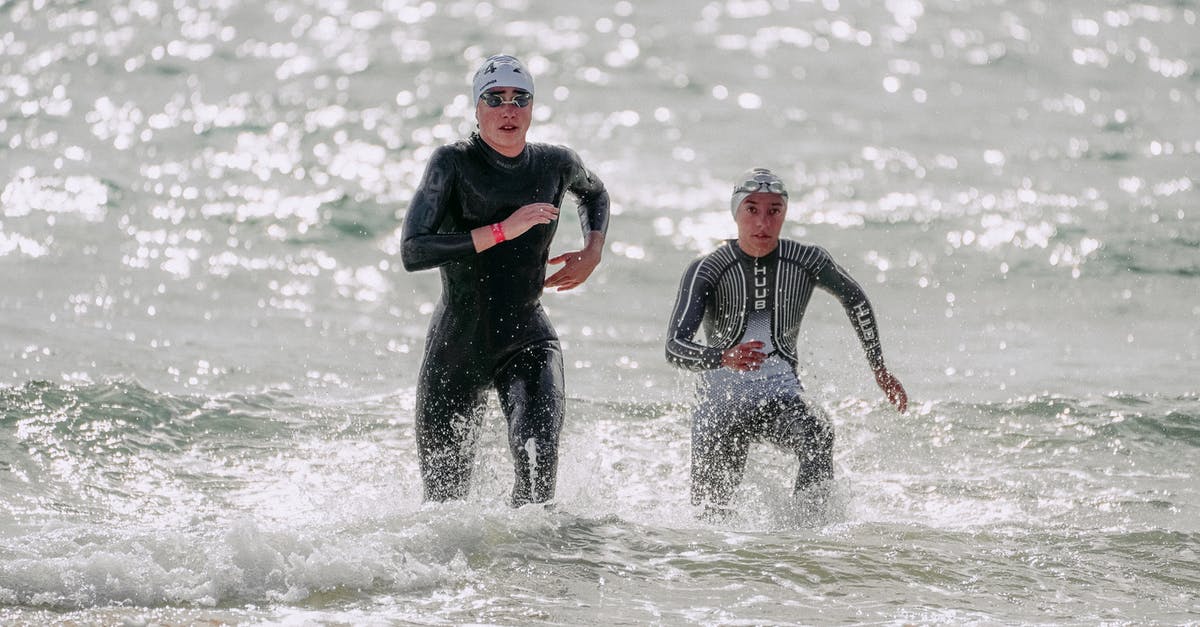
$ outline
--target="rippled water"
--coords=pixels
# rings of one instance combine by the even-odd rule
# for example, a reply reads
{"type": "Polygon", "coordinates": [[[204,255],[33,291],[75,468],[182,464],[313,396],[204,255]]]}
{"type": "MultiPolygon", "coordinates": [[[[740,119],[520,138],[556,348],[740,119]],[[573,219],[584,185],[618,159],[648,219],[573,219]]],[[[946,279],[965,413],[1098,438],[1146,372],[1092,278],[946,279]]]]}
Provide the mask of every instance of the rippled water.
{"type": "MultiPolygon", "coordinates": [[[[0,356],[0,621],[19,624],[155,622],[661,624],[953,623],[1194,624],[1200,621],[1200,492],[1195,488],[1200,437],[1200,300],[1198,3],[770,0],[697,3],[432,2],[18,1],[0,2],[0,356]],[[505,508],[509,469],[494,406],[469,501],[423,507],[412,435],[413,384],[438,287],[437,273],[405,274],[395,257],[405,206],[433,148],[472,131],[468,78],[480,59],[498,50],[522,56],[538,78],[533,139],[572,145],[608,184],[615,208],[603,265],[582,290],[543,299],[564,340],[570,406],[555,510],[505,508]],[[787,236],[824,244],[866,287],[880,313],[885,355],[913,398],[909,416],[893,414],[874,385],[843,314],[830,297],[815,297],[801,340],[805,384],[836,422],[838,486],[832,503],[817,509],[789,500],[790,463],[774,449],[757,449],[732,522],[698,522],[686,500],[691,377],[664,364],[665,317],[685,263],[734,231],[726,209],[730,181],[753,164],[781,171],[794,189],[787,236]]],[[[555,249],[578,246],[577,231],[564,224],[555,249]]]]}

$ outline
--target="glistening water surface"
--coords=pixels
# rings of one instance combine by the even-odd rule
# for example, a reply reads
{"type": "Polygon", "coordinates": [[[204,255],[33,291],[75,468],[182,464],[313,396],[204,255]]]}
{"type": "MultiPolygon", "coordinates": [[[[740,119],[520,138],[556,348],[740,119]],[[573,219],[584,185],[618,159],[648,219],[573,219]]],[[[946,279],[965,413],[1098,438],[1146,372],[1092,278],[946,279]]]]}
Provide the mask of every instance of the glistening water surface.
{"type": "MultiPolygon", "coordinates": [[[[0,6],[0,527],[0,620],[7,623],[635,624],[1200,623],[1200,492],[1196,487],[1200,430],[1197,169],[1200,140],[1200,52],[1197,2],[759,0],[669,3],[330,1],[123,0],[76,3],[14,0],[0,6]],[[413,438],[414,387],[427,324],[440,290],[436,272],[405,274],[398,261],[398,227],[432,150],[474,129],[468,77],[494,51],[520,55],[538,80],[531,140],[571,145],[608,185],[615,209],[602,265],[583,288],[542,299],[563,338],[569,401],[555,508],[507,508],[511,474],[499,410],[491,404],[470,499],[447,505],[423,505],[413,438]],[[801,370],[808,392],[835,420],[837,483],[830,503],[816,508],[789,496],[794,461],[766,445],[756,450],[731,521],[698,521],[687,499],[692,376],[664,362],[665,323],[683,267],[735,231],[727,206],[731,183],[751,165],[774,168],[792,188],[786,237],[822,244],[865,286],[879,314],[885,357],[912,397],[909,415],[897,415],[881,396],[838,303],[818,292],[801,333],[801,370]]],[[[569,206],[554,251],[581,244],[569,206]]]]}

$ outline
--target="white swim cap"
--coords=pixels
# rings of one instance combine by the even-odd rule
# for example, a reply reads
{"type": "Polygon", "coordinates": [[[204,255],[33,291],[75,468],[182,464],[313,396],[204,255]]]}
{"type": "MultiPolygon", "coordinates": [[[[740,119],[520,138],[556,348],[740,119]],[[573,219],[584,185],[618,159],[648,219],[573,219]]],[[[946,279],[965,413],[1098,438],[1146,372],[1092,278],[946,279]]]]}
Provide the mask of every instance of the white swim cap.
{"type": "Polygon", "coordinates": [[[731,214],[735,215],[742,202],[751,194],[757,192],[765,192],[781,195],[786,204],[788,194],[782,179],[766,168],[753,168],[744,174],[740,183],[734,187],[731,199],[731,214]]]}
{"type": "Polygon", "coordinates": [[[509,87],[526,91],[532,95],[534,91],[534,85],[532,76],[521,62],[514,57],[507,55],[493,55],[484,61],[473,77],[473,85],[474,99],[477,103],[481,96],[491,88],[500,87],[509,87]]]}

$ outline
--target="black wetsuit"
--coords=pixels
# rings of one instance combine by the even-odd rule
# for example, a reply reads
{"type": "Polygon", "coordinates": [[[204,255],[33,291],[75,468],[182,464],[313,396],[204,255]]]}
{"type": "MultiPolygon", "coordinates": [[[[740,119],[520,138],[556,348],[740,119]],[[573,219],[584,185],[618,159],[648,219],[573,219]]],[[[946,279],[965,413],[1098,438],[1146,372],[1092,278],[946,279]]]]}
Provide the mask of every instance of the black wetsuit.
{"type": "Polygon", "coordinates": [[[557,463],[557,446],[564,413],[563,366],[557,335],[540,303],[550,246],[558,221],[536,226],[519,236],[477,254],[470,230],[502,221],[523,205],[542,201],[559,207],[567,191],[576,198],[585,238],[590,231],[606,232],[609,212],[608,195],[601,181],[584,167],[576,154],[565,147],[530,143],[517,158],[505,157],[476,136],[435,150],[405,218],[402,249],[403,266],[410,271],[439,267],[444,291],[430,324],[417,392],[416,433],[426,500],[460,499],[466,495],[488,388],[495,387],[508,423],[508,439],[516,467],[512,503],[543,502],[553,497],[557,463]]]}
{"type": "Polygon", "coordinates": [[[716,251],[693,262],[685,271],[669,325],[666,354],[669,363],[702,372],[692,430],[692,503],[721,507],[728,503],[743,474],[750,444],[763,439],[794,452],[801,462],[794,489],[799,490],[832,476],[833,427],[828,418],[801,398],[802,387],[796,373],[798,331],[815,286],[828,291],[842,303],[875,371],[884,366],[872,308],[862,288],[820,247],[782,239],[776,249],[762,258],[750,257],[732,239],[716,251]],[[768,357],[760,370],[742,373],[721,366],[723,351],[749,340],[763,340],[768,357]],[[694,341],[703,322],[706,345],[694,341]]]}

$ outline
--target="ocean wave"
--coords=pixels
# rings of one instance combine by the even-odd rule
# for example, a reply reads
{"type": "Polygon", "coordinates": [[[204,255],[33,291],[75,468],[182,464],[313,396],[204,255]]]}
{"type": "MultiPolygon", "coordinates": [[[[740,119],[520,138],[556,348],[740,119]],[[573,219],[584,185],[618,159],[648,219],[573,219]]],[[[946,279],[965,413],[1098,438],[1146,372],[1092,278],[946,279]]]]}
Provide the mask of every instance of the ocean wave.
{"type": "Polygon", "coordinates": [[[0,402],[5,406],[0,418],[0,428],[16,432],[18,438],[31,445],[43,444],[57,448],[60,453],[73,452],[102,459],[106,455],[129,454],[141,450],[178,450],[197,437],[232,437],[269,438],[284,432],[290,421],[283,417],[290,415],[285,393],[270,393],[216,397],[178,395],[152,391],[132,381],[114,380],[109,382],[64,385],[41,381],[30,382],[18,387],[0,389],[0,402]]]}
{"type": "Polygon", "coordinates": [[[318,594],[354,597],[380,590],[396,593],[430,588],[460,578],[470,570],[461,552],[454,552],[446,562],[424,561],[413,554],[424,545],[409,534],[379,530],[363,534],[340,533],[336,530],[269,529],[243,519],[218,530],[213,528],[176,532],[159,529],[64,529],[20,536],[21,547],[9,538],[0,554],[0,604],[61,608],[77,608],[115,604],[153,606],[184,604],[209,607],[241,603],[299,602],[318,594]]]}
{"type": "Polygon", "coordinates": [[[281,391],[217,396],[183,395],[152,391],[128,380],[86,384],[57,384],[39,381],[0,390],[0,433],[7,464],[0,468],[0,513],[25,522],[50,518],[108,520],[122,524],[151,518],[170,528],[185,524],[194,517],[220,516],[244,490],[252,490],[266,465],[315,431],[324,434],[352,427],[339,420],[332,428],[323,418],[330,412],[325,406],[302,402],[281,391]]]}
{"type": "MultiPolygon", "coordinates": [[[[58,493],[64,507],[20,508],[22,462],[0,473],[7,511],[0,515],[0,605],[65,612],[131,607],[221,611],[279,604],[300,611],[369,606],[395,617],[435,616],[450,622],[517,622],[531,603],[546,620],[572,616],[613,598],[636,598],[639,589],[659,590],[643,611],[664,616],[778,618],[778,599],[848,617],[853,608],[892,617],[913,589],[937,599],[968,598],[952,616],[986,621],[1015,612],[1012,598],[1070,581],[1069,594],[1043,598],[1043,618],[1069,622],[1071,606],[1099,607],[1105,589],[1152,577],[1161,611],[1175,617],[1183,610],[1178,596],[1195,583],[1190,557],[1200,548],[1200,530],[1184,520],[1188,455],[1158,461],[1194,435],[1198,397],[1136,394],[1081,397],[1045,394],[987,403],[930,402],[899,418],[880,403],[845,400],[825,406],[838,427],[838,483],[821,516],[810,514],[814,502],[790,499],[793,459],[766,449],[756,452],[731,520],[699,521],[687,500],[687,410],[680,402],[575,399],[575,418],[567,425],[557,506],[509,509],[503,501],[510,478],[501,428],[483,435],[475,488],[466,501],[422,505],[413,458],[411,422],[386,418],[398,400],[391,396],[336,403],[277,391],[217,397],[154,392],[129,381],[81,385],[31,383],[1,391],[7,410],[0,426],[30,450],[55,444],[61,452],[26,461],[67,460],[76,474],[46,470],[42,480],[89,484],[111,492],[58,493]],[[705,595],[733,581],[745,594],[737,612],[705,602],[705,595]],[[92,435],[110,422],[129,448],[121,449],[92,435]],[[524,605],[488,591],[522,589],[524,605]],[[25,424],[44,424],[47,431],[22,432],[25,424]],[[80,470],[86,446],[94,465],[80,470]]],[[[1121,602],[1124,612],[1137,612],[1131,596],[1121,602]]],[[[624,616],[645,618],[625,603],[624,616]]]]}
{"type": "MultiPolygon", "coordinates": [[[[901,523],[845,523],[788,533],[732,529],[693,522],[673,527],[640,524],[614,516],[592,517],[533,507],[511,510],[498,503],[493,508],[456,502],[366,519],[353,526],[275,527],[243,519],[181,533],[152,529],[60,529],[30,535],[0,547],[0,604],[64,611],[95,607],[212,608],[282,604],[313,610],[366,603],[386,606],[393,615],[427,615],[458,623],[485,608],[506,616],[532,604],[549,617],[566,615],[652,588],[671,592],[645,599],[645,610],[670,615],[729,611],[704,601],[714,588],[735,587],[743,592],[740,610],[758,613],[785,597],[796,611],[819,607],[837,613],[867,604],[871,613],[896,611],[917,589],[934,598],[959,599],[957,612],[982,618],[1004,616],[1034,590],[1059,590],[1057,595],[1042,596],[1042,618],[1070,622],[1072,607],[1099,607],[1106,594],[1143,582],[1154,590],[1145,600],[1173,615],[1186,615],[1189,592],[1198,583],[1191,565],[1200,540],[1196,533],[1091,529],[955,531],[901,523]],[[514,608],[484,592],[497,586],[518,588],[526,602],[514,608]]],[[[1123,612],[1138,611],[1126,594],[1117,602],[1123,612]]]]}
{"type": "Polygon", "coordinates": [[[1038,395],[990,403],[970,403],[946,402],[938,405],[936,411],[944,411],[946,416],[960,426],[993,436],[1008,438],[1034,438],[1048,446],[1067,441],[1077,445],[1090,443],[1107,446],[1116,439],[1127,439],[1149,447],[1164,446],[1200,446],[1200,395],[1167,396],[1151,394],[1125,394],[1115,393],[1101,397],[1081,398],[1051,394],[1038,395]]]}
{"type": "MultiPolygon", "coordinates": [[[[371,508],[352,494],[393,500],[398,491],[412,495],[419,487],[408,394],[346,401],[299,397],[285,391],[212,396],[157,393],[130,381],[64,385],[38,382],[0,390],[0,434],[6,462],[0,469],[0,511],[22,520],[79,515],[126,521],[153,514],[173,528],[194,516],[217,518],[230,507],[271,519],[320,518],[329,507],[351,519],[371,508]]],[[[929,401],[898,418],[882,403],[834,402],[824,408],[837,427],[836,461],[850,502],[850,520],[904,510],[926,524],[996,525],[1027,518],[1030,499],[1041,502],[1039,518],[1048,521],[1064,516],[1118,516],[1144,510],[1151,519],[1168,518],[1184,506],[1177,482],[1197,467],[1183,451],[1200,448],[1200,398],[1194,395],[1116,394],[1083,398],[1049,394],[980,403],[929,401]]],[[[687,516],[690,422],[688,404],[672,401],[622,401],[575,399],[574,417],[564,428],[559,493],[563,501],[637,520],[671,522],[687,516]]],[[[781,451],[765,446],[748,468],[741,501],[750,509],[740,523],[767,528],[804,523],[773,503],[787,501],[795,462],[781,451]]],[[[500,415],[493,406],[485,419],[471,498],[500,499],[509,490],[511,466],[500,415]]]]}

